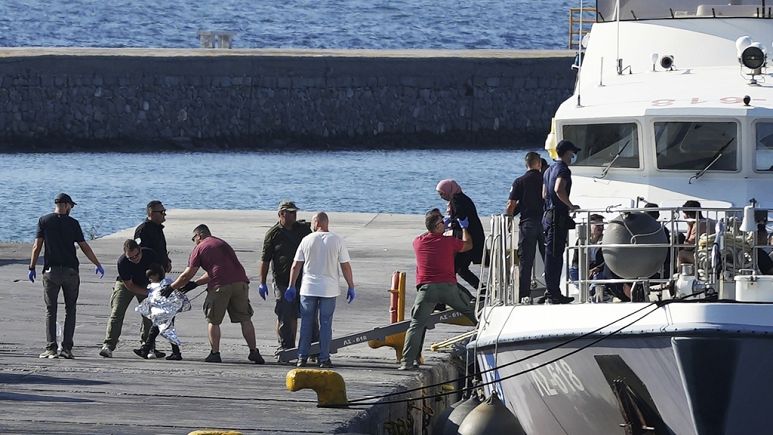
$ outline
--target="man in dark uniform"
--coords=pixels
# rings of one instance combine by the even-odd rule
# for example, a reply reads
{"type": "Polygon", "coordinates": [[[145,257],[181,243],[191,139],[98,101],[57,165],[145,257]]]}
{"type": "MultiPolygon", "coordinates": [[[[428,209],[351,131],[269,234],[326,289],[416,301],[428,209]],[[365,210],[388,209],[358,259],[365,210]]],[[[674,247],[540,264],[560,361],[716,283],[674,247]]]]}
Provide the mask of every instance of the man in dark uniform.
{"type": "MultiPolygon", "coordinates": [[[[148,295],[147,287],[149,283],[146,272],[152,264],[161,264],[160,259],[152,249],[140,247],[135,239],[127,239],[123,245],[123,253],[117,261],[118,276],[116,280],[110,301],[111,312],[106,330],[106,334],[103,346],[99,353],[103,357],[110,358],[118,343],[121,333],[125,314],[132,299],[136,298],[138,303],[143,301],[148,295]]],[[[164,356],[164,352],[157,352],[152,343],[146,343],[153,323],[148,319],[142,316],[141,337],[141,348],[133,350],[137,355],[147,359],[149,353],[153,353],[152,357],[159,358],[164,356]]]]}
{"type": "Polygon", "coordinates": [[[79,222],[68,215],[76,204],[68,194],[60,193],[55,198],[55,211],[40,218],[38,222],[36,236],[32,249],[28,275],[28,279],[33,283],[36,278],[36,264],[42,249],[45,245],[43,274],[44,298],[46,306],[46,350],[38,356],[42,358],[56,358],[60,356],[69,359],[73,358],[72,349],[76,318],[76,309],[79,292],[79,263],[76,253],[75,246],[76,242],[84,254],[96,267],[96,273],[102,278],[104,271],[93,251],[85,240],[79,222]],[[66,311],[61,352],[57,353],[57,342],[56,325],[59,290],[63,293],[66,311]]]}
{"type": "Polygon", "coordinates": [[[167,244],[163,230],[166,217],[166,209],[160,200],[153,200],[148,203],[146,208],[147,216],[146,220],[137,227],[134,234],[134,239],[138,242],[141,247],[146,247],[152,249],[158,257],[161,265],[167,273],[171,271],[171,261],[168,254],[167,244]]]}
{"type": "Polygon", "coordinates": [[[542,196],[542,189],[543,179],[541,171],[541,158],[537,152],[528,152],[525,157],[527,172],[515,180],[512,186],[505,214],[513,215],[516,211],[520,213],[519,230],[519,244],[518,248],[520,260],[519,269],[520,273],[519,284],[519,302],[530,295],[532,273],[537,247],[540,247],[540,252],[544,257],[544,234],[541,228],[541,220],[544,210],[544,202],[542,196]]]}
{"type": "MultiPolygon", "coordinates": [[[[283,350],[295,348],[298,317],[300,313],[300,298],[296,298],[292,301],[287,301],[284,297],[285,290],[289,287],[300,288],[302,278],[301,273],[293,285],[289,284],[290,272],[297,249],[302,239],[311,232],[310,224],[304,221],[297,221],[297,207],[293,201],[284,201],[279,205],[278,216],[278,222],[268,230],[264,238],[260,267],[260,278],[259,295],[265,300],[268,293],[267,281],[269,266],[272,265],[273,275],[273,287],[275,299],[275,313],[277,317],[277,332],[279,347],[276,351],[276,355],[283,350]]],[[[319,333],[318,323],[316,321],[312,329],[312,342],[318,341],[319,333]]]]}
{"type": "Polygon", "coordinates": [[[563,140],[558,143],[556,150],[559,158],[544,174],[543,195],[545,202],[545,212],[543,218],[543,228],[545,232],[546,251],[545,256],[545,278],[547,290],[545,295],[539,302],[549,301],[555,304],[563,304],[572,302],[574,298],[563,295],[560,290],[560,282],[563,266],[563,256],[568,236],[568,232],[573,223],[570,217],[570,212],[580,208],[571,202],[570,197],[572,182],[569,166],[575,154],[581,150],[568,140],[563,140]]]}

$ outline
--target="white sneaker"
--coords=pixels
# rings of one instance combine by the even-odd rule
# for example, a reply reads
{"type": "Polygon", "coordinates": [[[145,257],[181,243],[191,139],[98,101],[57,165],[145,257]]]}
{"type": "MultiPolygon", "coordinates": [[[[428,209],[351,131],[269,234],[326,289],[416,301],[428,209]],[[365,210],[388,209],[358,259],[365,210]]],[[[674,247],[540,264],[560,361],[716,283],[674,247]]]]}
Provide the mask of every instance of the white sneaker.
{"type": "Polygon", "coordinates": [[[59,357],[59,353],[55,350],[48,350],[48,349],[39,355],[39,358],[43,359],[48,358],[52,359],[57,358],[59,357]]]}
{"type": "Polygon", "coordinates": [[[103,345],[102,349],[100,350],[99,355],[105,358],[111,358],[112,356],[112,351],[107,345],[103,345]]]}

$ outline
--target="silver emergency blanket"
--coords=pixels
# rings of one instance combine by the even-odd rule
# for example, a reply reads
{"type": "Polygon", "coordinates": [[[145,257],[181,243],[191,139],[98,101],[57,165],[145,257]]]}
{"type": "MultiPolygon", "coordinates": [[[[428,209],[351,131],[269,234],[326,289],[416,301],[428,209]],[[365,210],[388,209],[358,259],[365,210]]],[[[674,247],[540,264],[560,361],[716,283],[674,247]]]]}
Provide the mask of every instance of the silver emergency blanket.
{"type": "Polygon", "coordinates": [[[150,295],[141,302],[135,309],[136,312],[152,321],[153,325],[158,326],[160,335],[166,338],[169,342],[179,346],[182,343],[176,333],[173,320],[177,313],[191,310],[191,305],[187,296],[183,293],[177,290],[173,291],[168,297],[161,296],[160,290],[164,287],[152,284],[148,287],[151,291],[150,295]]]}

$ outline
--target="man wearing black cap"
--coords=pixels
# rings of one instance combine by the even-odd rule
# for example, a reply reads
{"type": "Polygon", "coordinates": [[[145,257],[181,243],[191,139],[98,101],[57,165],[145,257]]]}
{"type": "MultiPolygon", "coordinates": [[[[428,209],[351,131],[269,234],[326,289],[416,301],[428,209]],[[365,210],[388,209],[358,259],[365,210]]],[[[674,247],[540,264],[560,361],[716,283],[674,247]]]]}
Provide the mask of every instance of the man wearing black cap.
{"type": "MultiPolygon", "coordinates": [[[[278,222],[268,230],[264,238],[260,267],[260,278],[259,295],[265,300],[268,293],[267,281],[269,266],[273,263],[273,288],[276,301],[274,310],[277,317],[277,333],[279,346],[275,354],[284,350],[295,348],[297,327],[297,320],[300,315],[300,298],[296,298],[292,301],[287,301],[284,297],[285,290],[291,286],[289,282],[291,269],[296,252],[301,241],[305,236],[312,233],[309,223],[297,220],[297,212],[298,208],[293,201],[282,201],[278,209],[278,222]]],[[[317,341],[319,336],[319,328],[316,321],[312,329],[312,342],[317,341]]],[[[291,287],[297,288],[301,287],[302,273],[291,287]]]]}
{"type": "Polygon", "coordinates": [[[546,294],[539,302],[549,301],[555,304],[563,304],[572,302],[574,298],[563,295],[560,290],[560,282],[563,266],[563,256],[568,236],[568,232],[573,222],[570,217],[570,212],[580,208],[571,202],[570,197],[572,183],[570,165],[575,154],[581,150],[568,140],[563,140],[558,143],[556,150],[559,158],[544,174],[543,182],[543,196],[545,200],[545,213],[543,217],[543,228],[545,232],[545,242],[546,246],[545,259],[545,270],[546,294]]]}
{"type": "Polygon", "coordinates": [[[39,218],[36,236],[32,249],[28,278],[32,283],[36,278],[36,264],[42,248],[45,246],[43,274],[44,298],[46,306],[46,350],[40,354],[40,358],[56,358],[60,356],[69,359],[73,358],[72,349],[76,318],[76,308],[79,291],[79,263],[74,245],[77,243],[84,254],[96,267],[96,272],[102,279],[104,270],[90,246],[85,240],[79,222],[68,215],[76,204],[68,194],[60,193],[55,198],[55,211],[39,218]],[[57,341],[56,326],[58,299],[60,288],[63,293],[66,311],[61,352],[57,353],[57,341]]]}

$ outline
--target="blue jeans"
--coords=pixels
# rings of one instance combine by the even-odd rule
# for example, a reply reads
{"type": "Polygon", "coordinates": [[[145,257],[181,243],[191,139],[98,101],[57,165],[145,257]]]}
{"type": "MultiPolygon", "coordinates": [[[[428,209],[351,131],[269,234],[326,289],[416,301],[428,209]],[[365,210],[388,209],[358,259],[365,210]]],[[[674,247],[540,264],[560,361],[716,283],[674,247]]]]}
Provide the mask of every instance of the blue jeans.
{"type": "Polygon", "coordinates": [[[320,348],[319,361],[322,362],[330,359],[329,349],[332,338],[332,321],[336,303],[336,297],[324,297],[308,296],[300,295],[301,323],[299,343],[299,359],[308,358],[311,344],[313,326],[317,317],[319,318],[319,340],[320,348]]]}

